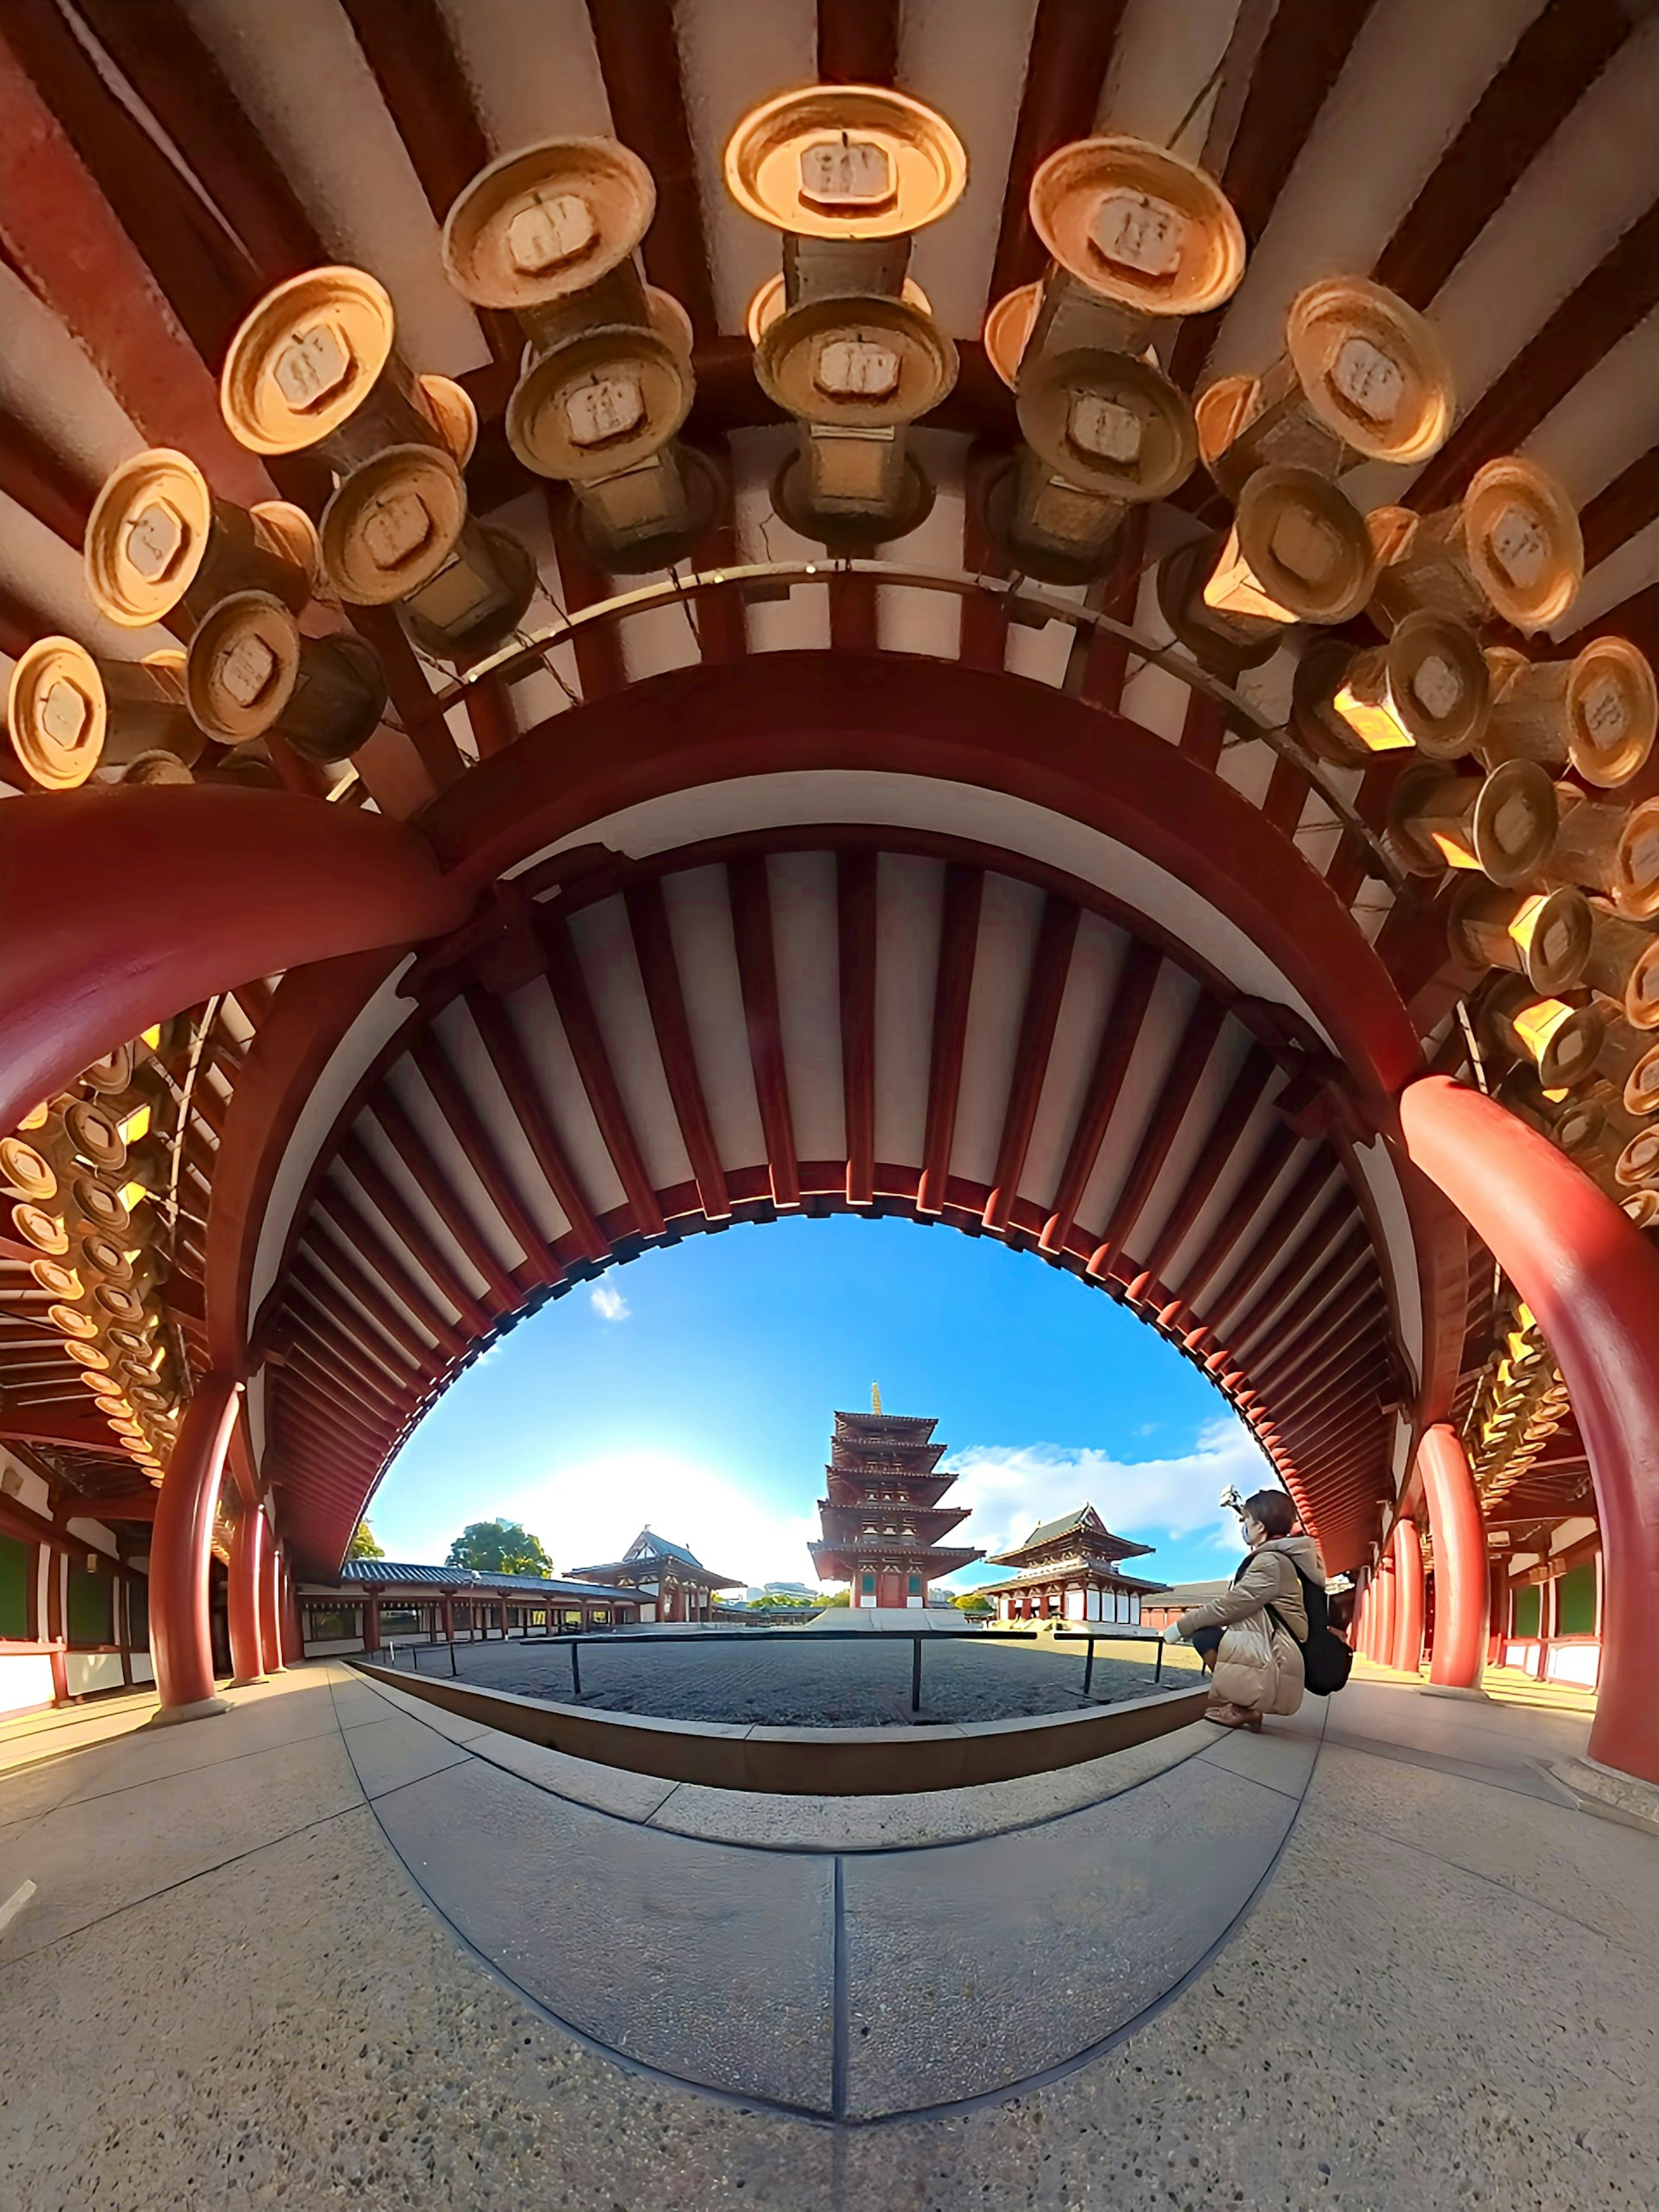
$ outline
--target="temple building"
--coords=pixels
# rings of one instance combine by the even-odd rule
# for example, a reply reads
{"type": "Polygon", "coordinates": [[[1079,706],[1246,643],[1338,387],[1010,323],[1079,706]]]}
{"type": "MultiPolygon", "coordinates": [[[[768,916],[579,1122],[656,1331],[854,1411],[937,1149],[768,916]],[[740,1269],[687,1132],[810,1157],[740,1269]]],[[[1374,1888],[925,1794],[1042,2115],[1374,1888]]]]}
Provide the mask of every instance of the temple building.
{"type": "Polygon", "coordinates": [[[301,1583],[298,1589],[303,1654],[307,1658],[388,1650],[404,1644],[486,1640],[492,1636],[566,1633],[637,1625],[641,1612],[634,1591],[582,1581],[370,1559],[345,1560],[336,1576],[325,1581],[301,1583]]]}
{"type": "Polygon", "coordinates": [[[715,1591],[744,1588],[744,1579],[715,1572],[705,1567],[689,1549],[664,1540],[647,1527],[642,1529],[620,1560],[568,1570],[570,1577],[578,1582],[599,1583],[620,1591],[638,1593],[641,1621],[707,1621],[713,1617],[715,1591]]]}
{"type": "Polygon", "coordinates": [[[873,1389],[872,1413],[836,1412],[830,1462],[826,1469],[828,1496],[819,1501],[823,1537],[809,1547],[819,1579],[848,1582],[854,1607],[917,1608],[927,1605],[928,1583],[981,1559],[981,1550],[939,1547],[939,1539],[967,1518],[969,1509],[939,1504],[957,1476],[937,1468],[946,1447],[932,1440],[937,1419],[883,1413],[878,1389],[873,1389]]]}
{"type": "Polygon", "coordinates": [[[1091,1504],[1085,1504],[1072,1513],[1035,1527],[1023,1543],[993,1557],[993,1563],[1017,1570],[1007,1580],[981,1586],[981,1594],[994,1600],[1001,1620],[1058,1618],[1139,1623],[1142,1599],[1165,1586],[1122,1573],[1119,1563],[1127,1558],[1150,1555],[1152,1547],[1113,1534],[1091,1504]]]}

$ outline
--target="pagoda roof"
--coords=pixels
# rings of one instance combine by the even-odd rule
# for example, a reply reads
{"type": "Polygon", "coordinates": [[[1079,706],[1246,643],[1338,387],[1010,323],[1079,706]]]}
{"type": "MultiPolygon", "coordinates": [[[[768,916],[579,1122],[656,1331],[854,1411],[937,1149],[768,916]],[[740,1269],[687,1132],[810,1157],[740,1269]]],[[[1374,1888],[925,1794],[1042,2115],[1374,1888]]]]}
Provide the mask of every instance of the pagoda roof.
{"type": "Polygon", "coordinates": [[[1114,1547],[1116,1557],[1149,1556],[1155,1547],[1116,1536],[1105,1525],[1091,1504],[1085,1504],[1071,1513],[1036,1525],[1022,1542],[992,1558],[998,1563],[1012,1563],[1024,1554],[1073,1535],[1082,1537],[1097,1536],[1114,1547]]]}
{"type": "Polygon", "coordinates": [[[937,1425],[939,1417],[923,1417],[864,1411],[854,1412],[837,1409],[833,1415],[837,1432],[872,1433],[878,1436],[887,1431],[919,1433],[918,1440],[925,1440],[937,1425]]]}

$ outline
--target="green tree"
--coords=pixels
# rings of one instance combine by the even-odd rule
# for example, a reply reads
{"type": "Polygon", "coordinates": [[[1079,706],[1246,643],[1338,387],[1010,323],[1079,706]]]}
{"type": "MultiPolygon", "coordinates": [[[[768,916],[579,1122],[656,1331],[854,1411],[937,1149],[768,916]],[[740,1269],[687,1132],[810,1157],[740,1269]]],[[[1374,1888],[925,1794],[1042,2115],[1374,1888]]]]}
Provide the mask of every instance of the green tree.
{"type": "Polygon", "coordinates": [[[450,1547],[446,1565],[484,1572],[552,1576],[552,1562],[539,1539],[527,1532],[520,1522],[499,1519],[469,1523],[450,1547]]]}
{"type": "Polygon", "coordinates": [[[844,1589],[836,1593],[823,1600],[822,1604],[824,1609],[840,1607],[848,1607],[850,1603],[850,1593],[844,1589]]]}
{"type": "Polygon", "coordinates": [[[385,1551],[374,1537],[368,1522],[364,1520],[358,1523],[348,1547],[345,1556],[347,1559],[374,1559],[386,1558],[385,1551]]]}
{"type": "Polygon", "coordinates": [[[994,1607],[992,1601],[978,1591],[969,1591],[955,1595],[951,1601],[965,1613],[987,1614],[994,1613],[994,1607]]]}

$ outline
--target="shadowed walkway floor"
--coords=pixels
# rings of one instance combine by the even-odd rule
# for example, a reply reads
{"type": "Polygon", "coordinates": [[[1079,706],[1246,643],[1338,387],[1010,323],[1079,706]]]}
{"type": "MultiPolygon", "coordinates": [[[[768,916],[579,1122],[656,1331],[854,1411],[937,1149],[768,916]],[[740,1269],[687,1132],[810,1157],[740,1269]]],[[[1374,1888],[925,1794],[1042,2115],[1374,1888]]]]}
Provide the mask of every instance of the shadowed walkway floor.
{"type": "MultiPolygon", "coordinates": [[[[1583,1749],[1582,1719],[1429,1698],[1406,1686],[1358,1685],[1336,1703],[1305,1799],[1271,1877],[1223,1949],[1105,2051],[1045,2084],[942,2118],[849,2128],[758,2112],[635,2071],[562,2032],[460,1943],[406,1878],[378,1825],[387,1806],[422,1789],[395,1715],[373,1720],[342,1669],[314,1665],[242,1696],[225,1719],[117,1738],[8,1773],[0,1832],[0,1907],[27,1881],[37,1887],[0,1937],[0,2202],[50,2212],[427,2203],[464,2208],[763,2207],[763,2212],[1201,2207],[1651,2206],[1659,2127],[1652,2088],[1659,2024],[1658,1840],[1575,1810],[1535,1763],[1583,1749]]],[[[1094,1962],[1052,1943],[1053,1903],[1035,1881],[1027,1903],[1039,1967],[983,1990],[986,2009],[1064,1993],[1094,1962]]],[[[1286,1758],[1300,1730],[1289,1727],[1180,1768],[1273,1791],[1267,1762],[1286,1758]]],[[[971,1923],[950,1931],[951,1956],[975,1955],[971,1923]]],[[[452,1738],[438,1775],[474,1771],[452,1738]]],[[[787,1948],[768,1964],[780,1984],[793,1972],[787,1948]]]]}

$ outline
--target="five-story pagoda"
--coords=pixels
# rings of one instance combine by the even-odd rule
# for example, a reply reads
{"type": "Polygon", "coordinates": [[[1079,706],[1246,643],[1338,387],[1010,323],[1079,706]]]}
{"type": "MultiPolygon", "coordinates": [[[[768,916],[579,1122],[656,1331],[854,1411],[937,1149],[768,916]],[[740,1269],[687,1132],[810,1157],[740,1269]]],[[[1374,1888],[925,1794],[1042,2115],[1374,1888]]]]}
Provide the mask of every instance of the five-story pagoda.
{"type": "Polygon", "coordinates": [[[939,1540],[968,1517],[969,1508],[940,1505],[956,1475],[937,1466],[946,1447],[932,1440],[936,1419],[883,1413],[878,1389],[872,1388],[871,1413],[836,1412],[826,1497],[819,1501],[823,1538],[809,1547],[819,1580],[848,1581],[854,1607],[902,1608],[924,1607],[929,1583],[983,1557],[981,1550],[965,1547],[939,1547],[939,1540]]]}

